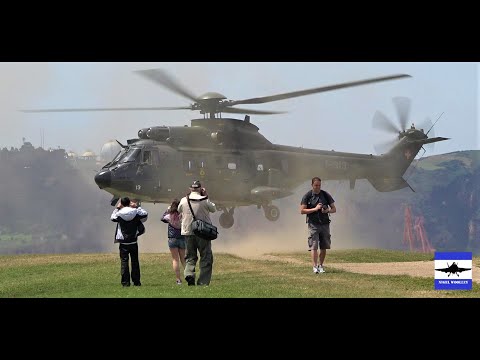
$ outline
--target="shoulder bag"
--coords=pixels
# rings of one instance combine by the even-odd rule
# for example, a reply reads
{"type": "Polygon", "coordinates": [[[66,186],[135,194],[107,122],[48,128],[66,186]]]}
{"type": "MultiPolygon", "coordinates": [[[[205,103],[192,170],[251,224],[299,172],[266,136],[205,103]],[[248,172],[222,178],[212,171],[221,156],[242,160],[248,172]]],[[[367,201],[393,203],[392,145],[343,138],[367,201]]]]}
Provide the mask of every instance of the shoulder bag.
{"type": "Polygon", "coordinates": [[[195,235],[206,240],[213,240],[217,238],[218,234],[217,227],[212,224],[202,220],[196,218],[191,205],[190,200],[188,195],[187,197],[187,201],[193,216],[194,220],[192,224],[192,230],[195,235]]]}

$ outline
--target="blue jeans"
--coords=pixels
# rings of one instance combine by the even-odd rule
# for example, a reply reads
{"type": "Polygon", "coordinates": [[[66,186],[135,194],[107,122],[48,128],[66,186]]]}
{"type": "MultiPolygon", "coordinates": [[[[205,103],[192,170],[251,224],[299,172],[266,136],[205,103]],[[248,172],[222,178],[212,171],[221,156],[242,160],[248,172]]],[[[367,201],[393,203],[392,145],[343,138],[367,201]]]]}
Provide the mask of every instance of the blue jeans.
{"type": "Polygon", "coordinates": [[[182,236],[178,238],[169,238],[168,240],[168,244],[169,248],[176,248],[185,249],[186,247],[185,238],[186,237],[182,236]]]}

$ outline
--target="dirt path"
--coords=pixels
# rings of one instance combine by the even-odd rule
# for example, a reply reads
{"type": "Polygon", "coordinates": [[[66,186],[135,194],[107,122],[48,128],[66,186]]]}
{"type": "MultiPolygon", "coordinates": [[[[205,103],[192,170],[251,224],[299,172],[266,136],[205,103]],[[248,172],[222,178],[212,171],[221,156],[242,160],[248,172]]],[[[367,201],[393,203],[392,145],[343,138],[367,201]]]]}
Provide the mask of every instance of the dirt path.
{"type": "MultiPolygon", "coordinates": [[[[399,262],[377,263],[336,263],[328,264],[328,267],[330,267],[356,273],[360,273],[374,275],[407,275],[415,277],[425,277],[434,278],[434,271],[433,262],[427,261],[418,261],[416,262],[399,262]]],[[[476,266],[473,266],[472,273],[474,282],[480,283],[480,268],[476,266]]]]}
{"type": "MultiPolygon", "coordinates": [[[[434,278],[434,266],[432,261],[417,261],[415,262],[398,262],[376,263],[326,263],[324,268],[328,269],[329,267],[355,273],[358,273],[374,275],[408,275],[414,277],[423,277],[434,278]]],[[[280,261],[297,265],[304,265],[306,266],[310,264],[308,261],[301,261],[297,259],[288,257],[271,255],[261,255],[257,256],[249,257],[251,259],[267,261],[280,261]]],[[[480,267],[473,265],[472,274],[474,282],[480,283],[480,267]]]]}

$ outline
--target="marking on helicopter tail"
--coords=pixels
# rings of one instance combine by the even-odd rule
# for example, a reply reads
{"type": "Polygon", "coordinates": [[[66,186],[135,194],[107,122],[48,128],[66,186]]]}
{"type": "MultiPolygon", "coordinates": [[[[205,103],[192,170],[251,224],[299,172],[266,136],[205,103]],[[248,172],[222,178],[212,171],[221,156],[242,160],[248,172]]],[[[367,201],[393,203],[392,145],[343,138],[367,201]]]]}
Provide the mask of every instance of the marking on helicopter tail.
{"type": "Polygon", "coordinates": [[[331,168],[341,170],[347,170],[348,166],[347,162],[343,161],[331,160],[325,160],[325,167],[327,168],[331,168]]]}
{"type": "Polygon", "coordinates": [[[411,156],[412,158],[412,153],[410,149],[406,149],[406,151],[404,153],[406,159],[409,160],[410,160],[411,156]]]}

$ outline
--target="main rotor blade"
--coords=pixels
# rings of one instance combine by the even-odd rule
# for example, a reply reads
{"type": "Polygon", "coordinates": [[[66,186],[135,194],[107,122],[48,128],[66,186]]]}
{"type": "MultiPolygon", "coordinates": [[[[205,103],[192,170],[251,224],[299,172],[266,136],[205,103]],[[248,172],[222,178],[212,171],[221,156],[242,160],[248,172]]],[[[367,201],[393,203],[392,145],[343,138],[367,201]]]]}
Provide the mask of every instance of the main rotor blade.
{"type": "Polygon", "coordinates": [[[318,93],[323,92],[339,89],[363,85],[372,83],[411,77],[411,75],[403,74],[374,78],[351,82],[320,87],[298,91],[292,92],[269,96],[253,98],[242,100],[232,101],[227,105],[230,106],[241,104],[256,104],[276,101],[318,93]]]}
{"type": "Polygon", "coordinates": [[[400,131],[393,123],[390,119],[387,118],[382,112],[378,111],[375,112],[372,122],[372,127],[377,129],[386,131],[390,133],[393,133],[398,134],[400,131]]]}
{"type": "Polygon", "coordinates": [[[193,94],[178,83],[174,78],[167,74],[164,70],[160,69],[150,69],[146,70],[139,70],[135,72],[156,83],[161,85],[172,91],[193,101],[197,103],[197,97],[193,95],[193,94]]]}
{"type": "Polygon", "coordinates": [[[394,97],[393,101],[395,105],[402,131],[405,131],[407,124],[411,105],[411,101],[409,98],[403,97],[394,97]]]}
{"type": "Polygon", "coordinates": [[[38,109],[20,110],[21,112],[28,113],[37,113],[58,112],[78,112],[101,111],[123,111],[154,110],[192,110],[192,107],[143,107],[139,108],[138,106],[134,108],[81,108],[59,109],[38,109]]]}
{"type": "Polygon", "coordinates": [[[374,145],[375,152],[379,155],[387,153],[397,142],[399,140],[395,139],[394,140],[390,140],[385,142],[374,145]]]}
{"type": "Polygon", "coordinates": [[[255,110],[236,108],[230,108],[226,108],[221,110],[220,112],[229,113],[233,113],[252,114],[261,115],[280,114],[285,113],[287,112],[275,111],[271,111],[255,110]]]}

